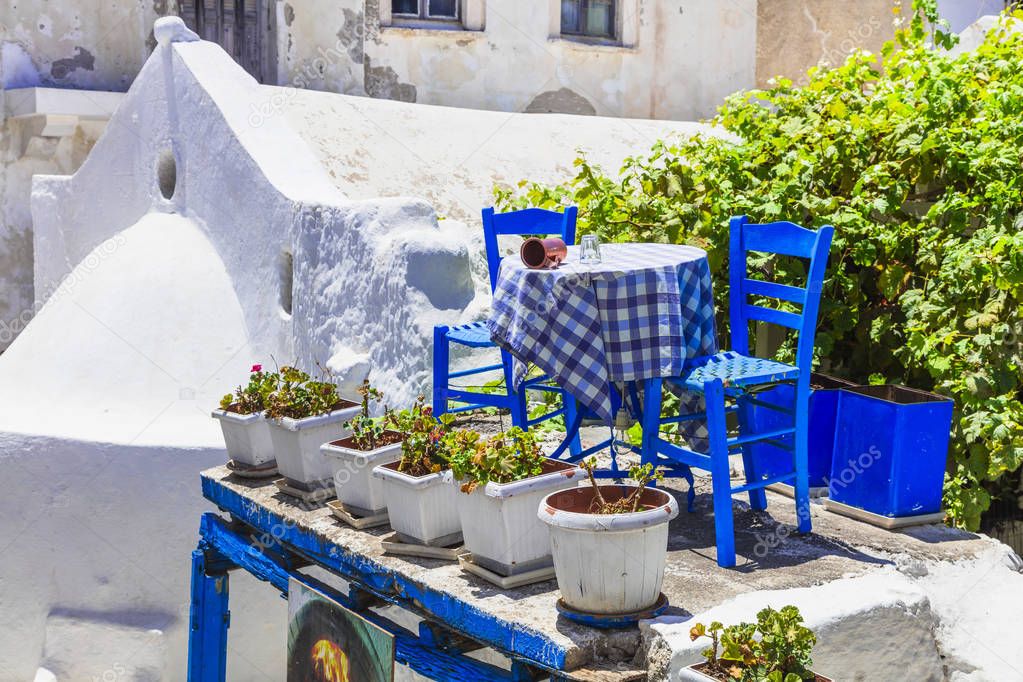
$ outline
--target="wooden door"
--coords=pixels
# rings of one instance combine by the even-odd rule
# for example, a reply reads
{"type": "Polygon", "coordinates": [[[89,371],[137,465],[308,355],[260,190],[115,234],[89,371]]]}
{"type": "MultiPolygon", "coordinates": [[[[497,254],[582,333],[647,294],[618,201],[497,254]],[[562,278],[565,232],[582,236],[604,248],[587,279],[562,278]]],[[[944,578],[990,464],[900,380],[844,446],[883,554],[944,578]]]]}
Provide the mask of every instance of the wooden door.
{"type": "Polygon", "coordinates": [[[273,43],[271,32],[272,24],[268,12],[272,10],[272,0],[178,0],[180,15],[188,26],[205,40],[217,43],[260,83],[264,83],[274,71],[270,65],[273,43]]]}

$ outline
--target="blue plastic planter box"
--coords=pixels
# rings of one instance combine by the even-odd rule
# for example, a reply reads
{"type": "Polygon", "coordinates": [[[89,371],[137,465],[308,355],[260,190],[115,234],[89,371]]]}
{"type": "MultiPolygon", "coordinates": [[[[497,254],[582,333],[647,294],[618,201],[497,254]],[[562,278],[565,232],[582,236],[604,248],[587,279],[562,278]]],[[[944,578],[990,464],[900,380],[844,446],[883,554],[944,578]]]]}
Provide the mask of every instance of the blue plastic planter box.
{"type": "MultiPolygon", "coordinates": [[[[811,386],[808,433],[809,485],[811,489],[818,488],[824,493],[831,470],[839,389],[856,386],[852,383],[829,375],[813,373],[811,377],[811,386]]],[[[794,457],[791,451],[765,443],[756,443],[749,446],[757,466],[758,475],[772,477],[792,472],[794,467],[794,457]]],[[[755,432],[764,432],[792,426],[793,417],[769,408],[753,405],[750,409],[750,418],[755,432]]],[[[781,385],[757,394],[756,399],[791,409],[794,401],[795,387],[790,385],[781,385]]],[[[793,437],[785,436],[777,439],[791,446],[793,437]]]]}
{"type": "Polygon", "coordinates": [[[829,484],[831,500],[889,518],[919,516],[940,513],[954,402],[946,397],[897,385],[855,387],[841,391],[838,404],[833,464],[829,484]]]}

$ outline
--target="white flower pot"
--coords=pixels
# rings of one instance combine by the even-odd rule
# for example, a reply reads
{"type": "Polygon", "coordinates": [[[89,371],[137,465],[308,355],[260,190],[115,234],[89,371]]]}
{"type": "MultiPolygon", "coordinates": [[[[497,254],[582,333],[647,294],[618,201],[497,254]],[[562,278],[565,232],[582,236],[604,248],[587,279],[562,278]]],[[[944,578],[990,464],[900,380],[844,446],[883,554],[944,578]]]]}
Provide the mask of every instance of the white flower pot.
{"type": "Polygon", "coordinates": [[[274,449],[267,421],[261,413],[247,414],[240,414],[224,410],[214,410],[210,415],[220,422],[228,455],[231,460],[245,465],[258,466],[271,461],[275,458],[274,449]]]}
{"type": "Polygon", "coordinates": [[[390,526],[401,535],[414,542],[432,546],[449,546],[461,540],[461,528],[456,499],[457,489],[450,484],[451,476],[449,471],[414,477],[398,471],[396,462],[375,467],[372,475],[384,482],[384,494],[390,526]]]}
{"type": "MultiPolygon", "coordinates": [[[[563,600],[569,608],[586,613],[609,615],[634,613],[652,607],[659,598],[663,577],[669,522],[678,515],[678,504],[671,495],[659,489],[647,488],[640,501],[649,509],[633,513],[603,515],[588,513],[595,493],[590,485],[549,494],[538,507],[538,517],[549,526],[551,545],[556,575],[563,600]]],[[[605,485],[600,488],[605,498],[619,498],[635,489],[631,486],[605,485]]]]}
{"type": "Polygon", "coordinates": [[[308,488],[321,487],[330,484],[333,474],[333,465],[320,451],[320,447],[325,443],[345,437],[349,434],[342,428],[342,424],[357,415],[361,408],[353,404],[323,415],[299,419],[283,418],[279,420],[268,420],[272,440],[280,474],[290,480],[308,488]]]}
{"type": "MultiPolygon", "coordinates": [[[[574,487],[586,474],[581,468],[567,463],[548,460],[541,475],[505,484],[491,483],[478,487],[470,494],[458,492],[457,503],[466,550],[472,552],[474,561],[485,568],[506,576],[550,566],[552,561],[548,528],[537,516],[537,509],[541,501],[552,492],[574,487]]],[[[453,482],[455,489],[459,490],[460,482],[453,482]]]]}
{"type": "Polygon", "coordinates": [[[338,501],[350,508],[357,514],[365,516],[373,516],[386,511],[383,480],[372,475],[373,467],[398,461],[401,457],[401,441],[369,451],[360,450],[346,446],[350,438],[327,443],[321,446],[321,451],[333,468],[333,478],[338,501]]]}
{"type": "Polygon", "coordinates": [[[697,670],[692,666],[689,666],[680,671],[678,679],[681,682],[718,682],[717,680],[697,670]]]}
{"type": "MultiPolygon", "coordinates": [[[[694,667],[701,664],[694,664],[681,670],[677,679],[681,682],[719,682],[718,678],[710,677],[694,667]]],[[[818,673],[818,680],[823,680],[826,682],[834,682],[831,679],[823,676],[818,673]]]]}

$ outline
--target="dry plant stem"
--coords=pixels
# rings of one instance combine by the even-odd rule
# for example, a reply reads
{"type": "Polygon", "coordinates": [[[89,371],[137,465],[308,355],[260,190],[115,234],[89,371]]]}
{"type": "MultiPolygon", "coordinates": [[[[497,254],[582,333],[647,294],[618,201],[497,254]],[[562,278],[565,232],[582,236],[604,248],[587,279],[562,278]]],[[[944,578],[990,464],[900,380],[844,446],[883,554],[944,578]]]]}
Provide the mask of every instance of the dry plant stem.
{"type": "Polygon", "coordinates": [[[593,473],[592,467],[587,467],[588,477],[593,488],[596,497],[595,504],[600,508],[604,508],[607,504],[601,493],[600,488],[593,473]]]}

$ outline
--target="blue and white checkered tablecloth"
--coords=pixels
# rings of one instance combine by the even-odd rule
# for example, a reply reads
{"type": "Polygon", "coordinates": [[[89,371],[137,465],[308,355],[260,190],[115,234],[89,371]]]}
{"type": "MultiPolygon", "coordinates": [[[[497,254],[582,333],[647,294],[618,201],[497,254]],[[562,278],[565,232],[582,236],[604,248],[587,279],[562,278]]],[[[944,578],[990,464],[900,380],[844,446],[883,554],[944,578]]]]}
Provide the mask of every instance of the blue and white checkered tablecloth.
{"type": "Polygon", "coordinates": [[[658,244],[603,244],[601,264],[580,264],[578,247],[569,247],[568,259],[556,270],[530,270],[523,265],[517,253],[502,260],[488,326],[495,342],[515,358],[515,386],[519,387],[529,363],[536,365],[607,423],[613,420],[608,383],[681,375],[685,360],[717,352],[711,275],[705,251],[692,246],[658,244]]]}

